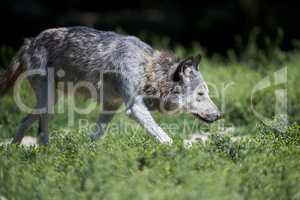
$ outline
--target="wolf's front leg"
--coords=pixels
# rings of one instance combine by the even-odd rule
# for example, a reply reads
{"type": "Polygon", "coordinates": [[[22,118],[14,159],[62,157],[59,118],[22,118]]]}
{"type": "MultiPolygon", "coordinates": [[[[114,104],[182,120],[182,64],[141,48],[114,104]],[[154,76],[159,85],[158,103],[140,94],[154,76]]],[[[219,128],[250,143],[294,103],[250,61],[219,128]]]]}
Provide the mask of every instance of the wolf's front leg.
{"type": "Polygon", "coordinates": [[[121,105],[121,103],[119,102],[115,102],[113,103],[105,101],[103,104],[103,110],[102,112],[99,116],[96,123],[97,125],[97,130],[94,132],[90,134],[90,139],[93,141],[97,140],[99,137],[103,136],[106,129],[108,125],[108,123],[112,120],[114,115],[117,110],[121,105]]]}
{"type": "Polygon", "coordinates": [[[146,129],[148,133],[155,137],[160,143],[165,144],[172,144],[172,140],[162,129],[154,120],[150,112],[145,105],[141,96],[138,96],[134,101],[134,102],[130,108],[128,109],[127,114],[140,124],[146,129]]]}

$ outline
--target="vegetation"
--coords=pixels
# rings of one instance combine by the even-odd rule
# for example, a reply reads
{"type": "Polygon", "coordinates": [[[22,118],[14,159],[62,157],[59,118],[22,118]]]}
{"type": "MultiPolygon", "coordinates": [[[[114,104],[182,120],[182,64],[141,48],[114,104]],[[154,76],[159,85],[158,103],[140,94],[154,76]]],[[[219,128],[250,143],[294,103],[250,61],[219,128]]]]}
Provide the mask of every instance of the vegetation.
{"type": "MultiPolygon", "coordinates": [[[[159,145],[135,123],[126,117],[124,113],[117,115],[104,138],[94,143],[88,141],[87,136],[91,129],[80,127],[79,121],[84,119],[93,124],[99,111],[95,110],[89,115],[75,115],[75,126],[67,126],[67,114],[55,114],[50,123],[50,145],[46,147],[26,147],[10,145],[0,146],[0,199],[20,199],[24,200],[39,199],[155,199],[270,199],[300,199],[300,115],[300,107],[299,103],[300,89],[297,82],[300,78],[300,53],[298,49],[290,52],[282,52],[276,43],[266,39],[267,48],[263,51],[255,46],[255,37],[238,53],[230,49],[226,58],[216,55],[210,57],[204,56],[203,62],[199,67],[204,77],[208,81],[213,98],[225,113],[225,118],[214,124],[208,125],[186,114],[175,116],[164,116],[156,113],[155,118],[174,139],[174,144],[170,146],[159,145]],[[279,89],[287,90],[287,111],[289,126],[285,126],[285,121],[279,117],[273,120],[271,124],[265,125],[252,110],[271,120],[274,116],[276,103],[275,93],[279,89]],[[211,132],[209,139],[206,143],[197,143],[188,149],[184,148],[183,139],[189,138],[194,132],[211,132]],[[267,76],[272,84],[263,90],[252,92],[254,87],[267,76]],[[287,67],[287,82],[276,85],[274,73],[284,75],[283,67],[287,67]],[[235,127],[230,135],[220,134],[225,127],[235,127]],[[239,135],[239,140],[232,140],[239,135]]],[[[1,98],[0,109],[0,141],[13,136],[17,126],[24,114],[19,112],[11,94],[1,98]]],[[[197,44],[192,49],[187,50],[179,46],[172,48],[179,55],[191,54],[200,51],[206,54],[197,44]]],[[[23,85],[22,96],[29,103],[33,103],[34,99],[28,85],[23,85]]],[[[28,131],[28,135],[35,135],[37,127],[35,126],[28,131]]],[[[0,56],[2,66],[6,61],[5,56],[0,56]]],[[[1,50],[2,54],[11,55],[10,51],[1,50]]],[[[168,47],[167,41],[158,45],[168,47]]],[[[87,103],[79,100],[78,104],[83,106],[87,103]]]]}

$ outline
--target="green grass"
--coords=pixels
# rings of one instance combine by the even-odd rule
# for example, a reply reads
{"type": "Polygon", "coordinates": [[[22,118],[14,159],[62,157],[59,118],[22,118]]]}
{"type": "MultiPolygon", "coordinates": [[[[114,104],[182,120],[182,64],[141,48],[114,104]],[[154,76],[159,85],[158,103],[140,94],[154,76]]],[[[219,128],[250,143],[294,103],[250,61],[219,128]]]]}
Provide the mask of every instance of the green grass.
{"type": "MultiPolygon", "coordinates": [[[[122,113],[114,119],[105,137],[95,143],[91,143],[86,139],[90,130],[79,128],[79,119],[86,119],[92,124],[95,120],[99,111],[94,111],[89,115],[75,115],[75,126],[67,126],[67,114],[56,114],[50,122],[50,145],[46,147],[31,148],[11,145],[0,147],[0,199],[20,199],[24,200],[39,199],[182,199],[290,199],[295,200],[300,199],[300,131],[300,108],[299,104],[300,90],[298,83],[300,76],[300,51],[286,53],[277,48],[269,49],[267,53],[248,45],[240,57],[229,50],[229,60],[216,56],[205,58],[199,67],[204,77],[211,85],[210,90],[213,98],[225,113],[225,118],[217,123],[210,125],[197,121],[191,116],[184,114],[177,116],[165,116],[155,113],[155,118],[174,139],[174,144],[170,146],[159,145],[136,124],[122,113]],[[273,81],[273,73],[286,66],[288,83],[277,86],[272,86],[254,94],[254,108],[266,117],[273,118],[275,103],[274,92],[279,88],[287,89],[288,117],[290,124],[286,132],[281,132],[274,128],[281,126],[280,120],[274,121],[272,127],[263,125],[250,108],[252,88],[264,78],[269,77],[273,81]],[[211,131],[207,144],[199,143],[188,149],[183,148],[183,140],[198,131],[211,131]],[[235,127],[232,136],[243,136],[241,140],[234,142],[227,136],[220,134],[221,127],[231,127],[235,127]],[[222,87],[229,85],[222,95],[222,87]],[[124,129],[125,124],[130,128],[124,129]]],[[[10,94],[0,99],[0,141],[13,136],[17,126],[24,114],[19,112],[10,94]]],[[[32,92],[25,84],[22,95],[29,104],[33,104],[32,92]]],[[[195,49],[188,51],[180,47],[174,49],[180,56],[200,49],[195,49]]],[[[36,125],[26,134],[35,136],[36,125]]]]}

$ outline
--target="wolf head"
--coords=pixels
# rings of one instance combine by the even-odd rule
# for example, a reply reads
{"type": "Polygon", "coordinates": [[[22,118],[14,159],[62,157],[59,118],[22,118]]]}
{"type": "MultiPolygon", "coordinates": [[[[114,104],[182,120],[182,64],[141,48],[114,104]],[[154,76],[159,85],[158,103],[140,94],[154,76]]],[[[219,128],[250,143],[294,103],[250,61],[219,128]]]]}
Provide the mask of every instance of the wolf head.
{"type": "Polygon", "coordinates": [[[173,82],[173,86],[170,92],[164,100],[164,108],[167,110],[181,110],[192,114],[198,118],[206,122],[211,122],[215,121],[221,117],[221,114],[216,105],[212,101],[209,96],[209,91],[207,85],[204,80],[201,74],[198,70],[198,65],[202,56],[199,55],[195,57],[191,57],[181,60],[177,63],[176,70],[172,72],[171,77],[173,82]]]}

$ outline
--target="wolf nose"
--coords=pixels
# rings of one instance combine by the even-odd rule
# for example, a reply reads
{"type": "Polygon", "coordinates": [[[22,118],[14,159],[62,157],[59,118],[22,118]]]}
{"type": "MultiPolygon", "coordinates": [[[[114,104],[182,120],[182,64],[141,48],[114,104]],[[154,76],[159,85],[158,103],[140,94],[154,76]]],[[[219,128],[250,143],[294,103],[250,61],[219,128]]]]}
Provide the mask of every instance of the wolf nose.
{"type": "Polygon", "coordinates": [[[223,118],[224,114],[225,113],[219,112],[217,115],[217,119],[223,118]]]}
{"type": "Polygon", "coordinates": [[[207,116],[210,121],[214,121],[219,119],[224,115],[222,113],[218,112],[217,113],[213,113],[208,115],[207,116]]]}

